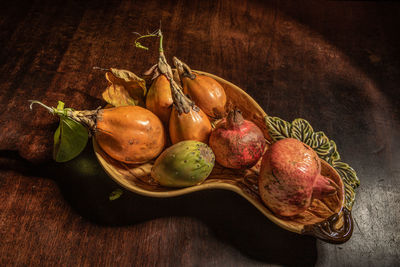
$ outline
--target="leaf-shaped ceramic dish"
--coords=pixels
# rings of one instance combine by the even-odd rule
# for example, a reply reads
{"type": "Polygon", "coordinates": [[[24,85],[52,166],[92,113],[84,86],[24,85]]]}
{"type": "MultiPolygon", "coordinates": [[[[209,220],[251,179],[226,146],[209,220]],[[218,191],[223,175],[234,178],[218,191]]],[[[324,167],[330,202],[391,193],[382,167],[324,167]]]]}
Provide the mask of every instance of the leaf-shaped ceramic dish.
{"type": "Polygon", "coordinates": [[[261,128],[267,141],[271,143],[283,138],[292,137],[300,140],[311,146],[317,153],[321,159],[322,168],[321,173],[333,181],[337,186],[337,194],[321,200],[314,199],[310,207],[302,213],[290,218],[284,218],[276,216],[263,204],[258,191],[258,179],[259,163],[251,169],[238,171],[224,168],[216,164],[210,176],[201,184],[190,187],[174,189],[161,186],[151,178],[150,173],[153,162],[140,165],[128,165],[114,160],[105,154],[94,141],[94,149],[98,160],[110,177],[122,186],[133,192],[150,197],[172,197],[206,189],[221,189],[230,190],[237,193],[246,199],[258,209],[269,219],[284,229],[301,234],[309,234],[328,242],[337,243],[345,242],[351,237],[353,226],[351,215],[351,209],[354,201],[355,193],[354,189],[359,185],[359,181],[353,169],[345,163],[341,162],[334,142],[330,140],[321,132],[314,132],[310,124],[302,119],[297,119],[290,123],[276,117],[269,117],[252,98],[237,86],[214,75],[198,71],[198,73],[209,76],[217,80],[225,89],[228,99],[241,110],[245,118],[254,122],[261,128]]]}

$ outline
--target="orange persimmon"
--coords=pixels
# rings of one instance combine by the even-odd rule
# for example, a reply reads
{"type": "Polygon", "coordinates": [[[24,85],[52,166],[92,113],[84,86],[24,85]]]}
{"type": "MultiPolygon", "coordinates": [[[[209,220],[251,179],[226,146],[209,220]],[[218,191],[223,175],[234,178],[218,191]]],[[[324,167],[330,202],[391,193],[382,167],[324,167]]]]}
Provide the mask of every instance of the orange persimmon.
{"type": "Polygon", "coordinates": [[[224,117],[226,112],[225,107],[227,100],[226,94],[224,89],[215,79],[201,74],[195,73],[185,63],[174,57],[173,60],[183,86],[183,92],[191,97],[192,100],[209,116],[213,118],[220,118],[224,117]]]}
{"type": "Polygon", "coordinates": [[[191,108],[188,113],[182,112],[180,115],[178,111],[174,106],[173,108],[170,120],[169,126],[169,130],[171,141],[174,144],[184,140],[194,140],[202,142],[207,144],[210,134],[212,130],[211,124],[206,114],[200,109],[196,111],[191,108]]]}
{"type": "Polygon", "coordinates": [[[137,164],[146,162],[154,158],[160,154],[164,147],[166,139],[165,131],[163,125],[160,120],[155,114],[148,110],[138,106],[122,106],[120,107],[105,109],[101,109],[97,114],[95,133],[95,138],[100,147],[111,157],[121,162],[137,164]]]}
{"type": "Polygon", "coordinates": [[[172,100],[171,92],[170,83],[166,76],[162,74],[155,78],[150,88],[146,97],[146,108],[151,111],[160,118],[163,123],[167,126],[168,124],[171,112],[171,107],[173,103],[173,98],[172,100]]]}

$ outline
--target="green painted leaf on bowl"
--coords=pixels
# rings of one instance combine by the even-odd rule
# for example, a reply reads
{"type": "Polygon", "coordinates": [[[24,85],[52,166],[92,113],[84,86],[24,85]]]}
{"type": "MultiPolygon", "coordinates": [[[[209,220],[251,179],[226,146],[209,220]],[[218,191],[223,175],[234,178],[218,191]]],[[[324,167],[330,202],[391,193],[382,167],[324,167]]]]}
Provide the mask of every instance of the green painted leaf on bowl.
{"type": "Polygon", "coordinates": [[[274,141],[278,141],[278,140],[290,137],[291,125],[287,122],[277,117],[268,117],[267,124],[269,128],[269,133],[271,137],[274,141]]]}
{"type": "Polygon", "coordinates": [[[301,119],[295,119],[291,124],[290,136],[299,140],[304,140],[304,142],[308,145],[312,145],[311,138],[310,138],[313,132],[314,132],[312,127],[308,122],[301,119]]]}

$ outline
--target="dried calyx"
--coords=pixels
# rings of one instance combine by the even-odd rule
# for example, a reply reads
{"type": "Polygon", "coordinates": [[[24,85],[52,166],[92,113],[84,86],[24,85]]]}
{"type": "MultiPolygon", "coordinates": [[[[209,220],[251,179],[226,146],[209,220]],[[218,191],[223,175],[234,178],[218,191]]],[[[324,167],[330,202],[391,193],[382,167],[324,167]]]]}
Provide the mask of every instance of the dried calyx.
{"type": "Polygon", "coordinates": [[[242,113],[239,109],[235,107],[232,111],[228,113],[226,124],[227,128],[232,129],[236,129],[240,128],[240,126],[244,121],[244,117],[243,119],[242,113]]]}
{"type": "Polygon", "coordinates": [[[190,79],[194,80],[196,77],[196,75],[187,64],[179,60],[178,58],[174,57],[173,58],[174,66],[175,66],[178,72],[179,76],[184,77],[190,78],[190,79]]]}

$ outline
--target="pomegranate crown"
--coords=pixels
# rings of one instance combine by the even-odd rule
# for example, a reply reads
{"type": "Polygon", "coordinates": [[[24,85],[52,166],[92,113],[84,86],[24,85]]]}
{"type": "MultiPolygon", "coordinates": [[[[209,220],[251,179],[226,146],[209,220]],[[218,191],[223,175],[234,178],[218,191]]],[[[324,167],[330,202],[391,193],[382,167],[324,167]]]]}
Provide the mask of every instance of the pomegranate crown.
{"type": "Polygon", "coordinates": [[[227,124],[229,128],[234,128],[238,127],[243,123],[244,119],[242,115],[242,113],[236,106],[235,108],[231,110],[228,114],[227,119],[227,124]]]}

